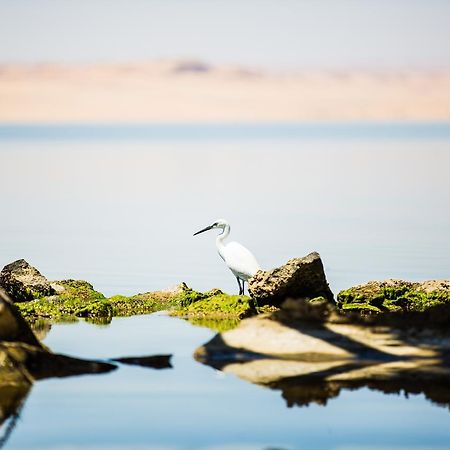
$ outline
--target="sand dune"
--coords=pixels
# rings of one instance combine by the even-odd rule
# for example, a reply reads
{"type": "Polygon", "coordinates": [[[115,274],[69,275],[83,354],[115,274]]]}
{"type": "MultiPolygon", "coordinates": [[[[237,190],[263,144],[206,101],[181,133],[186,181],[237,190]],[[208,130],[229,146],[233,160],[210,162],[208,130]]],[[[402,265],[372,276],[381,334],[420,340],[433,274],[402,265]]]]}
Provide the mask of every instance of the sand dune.
{"type": "Polygon", "coordinates": [[[192,122],[196,121],[213,122],[219,121],[252,122],[265,121],[364,120],[450,120],[450,71],[434,72],[411,72],[381,73],[350,71],[346,72],[331,72],[273,73],[250,70],[238,67],[215,67],[197,62],[162,62],[131,64],[69,65],[51,64],[27,65],[0,65],[0,122],[7,122],[192,122]]]}

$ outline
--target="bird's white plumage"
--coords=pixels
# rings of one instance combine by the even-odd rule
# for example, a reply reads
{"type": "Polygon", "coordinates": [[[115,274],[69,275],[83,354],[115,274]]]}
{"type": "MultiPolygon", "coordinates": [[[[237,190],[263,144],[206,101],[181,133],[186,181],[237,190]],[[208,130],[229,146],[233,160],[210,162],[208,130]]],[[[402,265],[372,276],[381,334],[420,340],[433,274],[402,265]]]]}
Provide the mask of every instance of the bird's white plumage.
{"type": "Polygon", "coordinates": [[[261,268],[253,255],[247,248],[236,242],[230,242],[224,244],[219,250],[219,254],[236,277],[246,281],[256,273],[261,268]]]}
{"type": "Polygon", "coordinates": [[[194,234],[195,235],[213,229],[220,229],[223,231],[216,238],[216,244],[219,254],[229,268],[238,280],[240,294],[244,294],[244,283],[256,273],[261,268],[253,255],[247,248],[236,242],[224,242],[230,232],[230,226],[227,221],[220,219],[212,225],[201,230],[194,234]]]}

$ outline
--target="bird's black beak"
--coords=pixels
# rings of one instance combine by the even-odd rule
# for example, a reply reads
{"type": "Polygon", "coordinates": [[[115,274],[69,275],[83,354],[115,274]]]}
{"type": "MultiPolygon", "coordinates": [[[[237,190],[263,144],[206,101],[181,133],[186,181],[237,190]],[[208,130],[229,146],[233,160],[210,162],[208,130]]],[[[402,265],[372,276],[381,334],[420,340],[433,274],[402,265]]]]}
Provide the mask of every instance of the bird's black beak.
{"type": "Polygon", "coordinates": [[[195,233],[194,233],[193,237],[194,236],[209,230],[213,228],[213,225],[212,225],[210,226],[209,226],[195,233]]]}

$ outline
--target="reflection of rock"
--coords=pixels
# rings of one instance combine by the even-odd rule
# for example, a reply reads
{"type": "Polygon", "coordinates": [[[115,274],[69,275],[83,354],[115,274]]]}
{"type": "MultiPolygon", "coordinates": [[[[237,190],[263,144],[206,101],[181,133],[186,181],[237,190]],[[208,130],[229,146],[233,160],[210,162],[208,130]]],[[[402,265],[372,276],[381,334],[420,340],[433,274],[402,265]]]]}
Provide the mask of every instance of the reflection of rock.
{"type": "Polygon", "coordinates": [[[423,360],[395,361],[386,363],[366,364],[344,361],[315,362],[311,361],[298,361],[275,359],[262,359],[241,363],[218,364],[215,368],[219,368],[226,373],[233,374],[247,381],[276,390],[280,390],[288,406],[303,406],[312,403],[325,405],[329,399],[337,397],[343,389],[353,390],[365,387],[387,393],[394,393],[417,394],[422,393],[431,401],[442,406],[450,407],[450,387],[448,383],[450,371],[450,366],[440,366],[436,360],[423,360]]]}
{"type": "MultiPolygon", "coordinates": [[[[51,377],[63,377],[76,375],[109,372],[117,367],[113,365],[99,361],[88,361],[52,353],[42,346],[7,295],[0,288],[0,425],[10,416],[14,417],[35,380],[51,377]]],[[[8,426],[3,436],[0,440],[0,448],[7,439],[15,423],[14,419],[8,426]]]]}
{"type": "Polygon", "coordinates": [[[38,297],[46,296],[55,294],[55,291],[46,278],[35,268],[28,264],[25,260],[21,259],[5,266],[0,273],[0,286],[16,301],[28,301],[38,297]]]}
{"type": "Polygon", "coordinates": [[[0,369],[0,428],[1,432],[0,437],[0,449],[6,444],[18,421],[22,407],[30,391],[30,385],[25,383],[4,384],[1,380],[1,366],[0,369]],[[3,424],[8,421],[4,427],[3,424]]]}
{"type": "Polygon", "coordinates": [[[333,295],[328,285],[324,271],[321,259],[318,253],[314,252],[302,258],[295,258],[288,261],[285,265],[270,271],[259,271],[248,281],[248,288],[251,296],[258,299],[258,303],[263,304],[272,304],[279,305],[285,298],[307,298],[312,299],[318,297],[323,297],[329,301],[333,301],[333,295]]]}
{"type": "Polygon", "coordinates": [[[44,320],[38,320],[33,323],[30,325],[32,329],[33,332],[39,341],[40,341],[44,340],[50,331],[52,326],[51,322],[43,319],[44,320]]]}
{"type": "Polygon", "coordinates": [[[88,361],[56,354],[38,347],[19,342],[0,342],[0,425],[11,417],[2,437],[0,437],[0,449],[7,440],[14,427],[22,405],[35,380],[51,377],[62,377],[86,374],[93,374],[109,372],[117,367],[113,365],[98,361],[88,361]]]}
{"type": "Polygon", "coordinates": [[[170,362],[172,355],[151,355],[153,356],[135,357],[130,357],[116,358],[112,360],[123,364],[136,365],[150,368],[159,369],[172,368],[171,362],[170,362]]]}
{"type": "MultiPolygon", "coordinates": [[[[401,321],[404,325],[400,327],[384,326],[384,319],[378,322],[371,317],[367,322],[358,314],[354,320],[339,314],[326,300],[314,305],[305,300],[296,302],[294,310],[285,308],[277,312],[246,319],[236,328],[217,335],[195,352],[196,360],[226,372],[234,374],[247,381],[281,391],[289,406],[316,403],[325,404],[327,399],[337,396],[342,389],[355,389],[363,386],[387,392],[398,392],[423,393],[433,402],[450,406],[450,334],[447,328],[407,327],[408,317],[414,319],[415,315],[405,315],[401,321]]],[[[412,324],[419,324],[412,319],[412,324]]]]}
{"type": "MultiPolygon", "coordinates": [[[[0,373],[0,428],[5,420],[16,413],[20,408],[24,400],[28,394],[30,390],[30,385],[24,383],[14,384],[2,384],[1,379],[1,370],[0,373]]],[[[1,447],[1,438],[0,440],[0,449],[1,447]]]]}
{"type": "MultiPolygon", "coordinates": [[[[18,369],[24,379],[30,380],[51,377],[60,377],[85,373],[97,373],[111,370],[116,367],[107,363],[92,361],[87,361],[56,354],[44,349],[28,325],[21,316],[16,307],[9,299],[7,295],[0,288],[0,368],[5,367],[18,369]]],[[[5,373],[3,373],[3,380],[5,380],[5,373]]],[[[13,373],[18,372],[14,369],[13,373]]]]}
{"type": "Polygon", "coordinates": [[[115,369],[115,365],[98,361],[84,360],[63,355],[56,354],[44,349],[22,343],[15,342],[13,343],[0,342],[0,367],[12,367],[20,372],[21,377],[30,381],[53,377],[63,377],[87,374],[105,373],[115,369]]]}

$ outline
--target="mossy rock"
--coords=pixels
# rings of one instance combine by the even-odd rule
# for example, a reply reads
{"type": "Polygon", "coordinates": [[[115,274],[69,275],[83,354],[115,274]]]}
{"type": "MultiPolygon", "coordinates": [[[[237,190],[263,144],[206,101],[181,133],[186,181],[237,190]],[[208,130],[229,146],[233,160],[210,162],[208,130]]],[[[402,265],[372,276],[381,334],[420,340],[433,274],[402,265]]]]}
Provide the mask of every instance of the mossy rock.
{"type": "Polygon", "coordinates": [[[31,322],[41,318],[45,318],[57,321],[73,321],[77,317],[112,317],[112,309],[108,302],[103,294],[95,290],[91,284],[85,281],[79,280],[64,280],[56,282],[57,285],[63,288],[62,293],[58,295],[54,295],[37,299],[29,302],[17,304],[22,315],[31,322]]]}
{"type": "Polygon", "coordinates": [[[58,281],[56,283],[64,288],[64,290],[58,297],[64,300],[78,300],[83,301],[102,300],[106,297],[101,293],[95,290],[93,286],[89,283],[82,280],[77,280],[70,279],[66,280],[58,281]]]}
{"type": "Polygon", "coordinates": [[[205,293],[201,293],[191,290],[191,292],[186,292],[181,295],[176,297],[178,304],[173,312],[174,315],[186,316],[192,318],[225,319],[236,319],[238,320],[256,313],[254,300],[246,296],[232,295],[226,294],[219,290],[215,290],[205,293]]]}
{"type": "Polygon", "coordinates": [[[234,327],[240,319],[256,313],[254,301],[245,296],[228,295],[217,289],[203,293],[190,289],[184,283],[172,290],[166,291],[149,292],[130,296],[118,295],[108,298],[94,289],[90,283],[78,280],[64,280],[55,283],[59,288],[60,294],[38,299],[25,303],[18,304],[21,313],[30,322],[42,319],[48,319],[54,321],[73,321],[80,317],[85,318],[96,323],[108,324],[115,316],[131,316],[165,310],[174,315],[207,320],[213,329],[228,329],[234,327]],[[227,320],[227,325],[217,322],[227,320]]]}
{"type": "Polygon", "coordinates": [[[418,283],[399,280],[387,280],[382,282],[376,281],[372,281],[366,284],[357,286],[341,291],[337,297],[337,307],[345,311],[347,310],[359,311],[365,314],[375,314],[383,312],[390,312],[394,313],[403,312],[423,312],[439,305],[450,305],[450,281],[442,280],[434,280],[418,283]]]}
{"type": "Polygon", "coordinates": [[[110,303],[106,300],[101,300],[97,301],[91,302],[83,308],[79,309],[75,314],[77,317],[100,318],[112,318],[113,314],[113,308],[110,303]]]}
{"type": "Polygon", "coordinates": [[[126,317],[135,315],[148,314],[158,311],[167,310],[171,310],[175,302],[173,296],[169,295],[164,295],[160,292],[149,292],[147,293],[139,294],[129,297],[118,295],[111,297],[109,301],[113,309],[113,315],[115,316],[126,317]]]}

